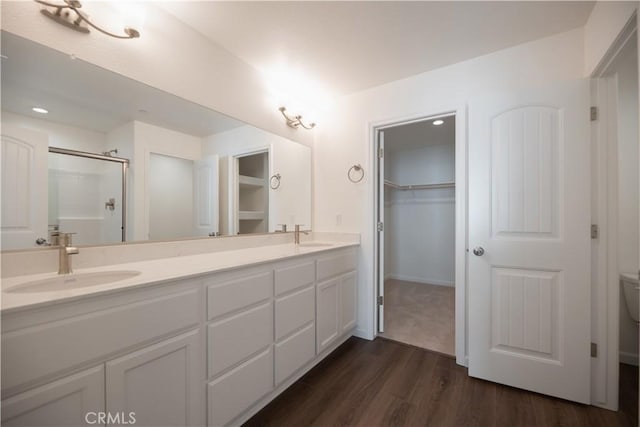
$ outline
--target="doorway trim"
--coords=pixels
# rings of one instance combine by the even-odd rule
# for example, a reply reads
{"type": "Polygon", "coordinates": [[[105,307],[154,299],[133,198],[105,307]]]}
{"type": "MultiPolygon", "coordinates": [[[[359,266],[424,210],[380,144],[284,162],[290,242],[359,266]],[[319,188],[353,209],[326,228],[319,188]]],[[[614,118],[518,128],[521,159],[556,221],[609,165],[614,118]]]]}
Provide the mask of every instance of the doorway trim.
{"type": "Polygon", "coordinates": [[[371,195],[373,214],[372,228],[374,240],[372,257],[374,261],[373,266],[374,289],[373,296],[373,326],[374,336],[378,336],[378,298],[380,286],[379,280],[385,280],[379,276],[380,267],[378,262],[379,234],[377,230],[379,197],[378,182],[379,175],[378,156],[378,135],[379,131],[389,128],[432,119],[444,116],[455,116],[455,247],[455,353],[456,361],[459,365],[468,366],[467,335],[468,326],[467,319],[467,251],[468,219],[467,172],[468,166],[467,149],[468,145],[467,132],[467,104],[456,104],[433,108],[414,114],[402,117],[390,118],[372,122],[368,125],[370,145],[370,163],[372,167],[372,178],[369,185],[371,195]]]}
{"type": "Polygon", "coordinates": [[[597,107],[597,119],[592,122],[591,133],[593,175],[597,178],[592,183],[592,195],[597,201],[592,210],[593,221],[598,225],[598,239],[593,241],[592,272],[592,294],[596,303],[592,306],[596,319],[592,324],[592,341],[602,349],[592,361],[592,384],[591,405],[617,411],[618,407],[619,368],[620,288],[617,260],[618,222],[617,116],[618,112],[616,107],[610,104],[615,98],[616,77],[607,75],[610,67],[626,44],[633,37],[638,38],[637,21],[637,12],[634,12],[591,75],[591,105],[597,107]]]}

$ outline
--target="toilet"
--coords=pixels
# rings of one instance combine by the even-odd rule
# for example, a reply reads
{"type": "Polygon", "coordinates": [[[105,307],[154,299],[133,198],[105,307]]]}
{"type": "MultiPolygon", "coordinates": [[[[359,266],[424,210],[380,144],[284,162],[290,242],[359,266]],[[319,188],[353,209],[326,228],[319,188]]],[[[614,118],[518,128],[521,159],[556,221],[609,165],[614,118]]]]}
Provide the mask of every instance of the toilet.
{"type": "Polygon", "coordinates": [[[638,273],[621,273],[620,278],[622,283],[625,300],[628,311],[632,319],[638,324],[640,316],[640,290],[638,273]]]}

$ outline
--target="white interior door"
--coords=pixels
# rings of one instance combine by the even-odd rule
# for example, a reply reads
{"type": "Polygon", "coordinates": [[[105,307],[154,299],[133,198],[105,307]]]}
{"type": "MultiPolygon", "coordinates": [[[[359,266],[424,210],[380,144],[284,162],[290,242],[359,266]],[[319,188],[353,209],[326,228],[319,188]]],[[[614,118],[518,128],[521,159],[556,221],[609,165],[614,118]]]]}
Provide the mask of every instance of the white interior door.
{"type": "Polygon", "coordinates": [[[1,138],[1,234],[2,246],[3,250],[35,247],[37,238],[48,239],[48,136],[43,133],[3,124],[1,138]]]}
{"type": "Polygon", "coordinates": [[[574,401],[590,403],[590,146],[588,130],[588,82],[583,79],[528,91],[512,92],[470,103],[469,180],[469,375],[574,401]]]}
{"type": "Polygon", "coordinates": [[[219,164],[217,155],[210,155],[194,162],[194,212],[195,216],[194,221],[195,235],[204,236],[219,232],[219,164]]]}
{"type": "Polygon", "coordinates": [[[385,262],[384,217],[384,209],[385,205],[384,192],[384,179],[385,175],[384,168],[384,131],[380,130],[378,133],[378,153],[377,157],[378,165],[377,187],[378,195],[378,204],[377,208],[378,212],[378,223],[382,223],[382,227],[378,227],[378,245],[377,249],[378,277],[378,332],[384,332],[384,289],[385,271],[384,266],[385,262]]]}

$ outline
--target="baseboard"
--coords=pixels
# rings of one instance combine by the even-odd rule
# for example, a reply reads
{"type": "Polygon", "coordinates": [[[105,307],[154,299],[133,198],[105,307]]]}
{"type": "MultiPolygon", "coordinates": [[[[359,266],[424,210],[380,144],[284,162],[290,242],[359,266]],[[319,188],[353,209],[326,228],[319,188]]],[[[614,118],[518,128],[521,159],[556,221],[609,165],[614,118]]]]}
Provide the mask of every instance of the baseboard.
{"type": "Polygon", "coordinates": [[[620,353],[619,351],[619,362],[622,363],[635,366],[639,366],[639,355],[637,354],[630,353],[621,351],[620,353]]]}
{"type": "Polygon", "coordinates": [[[405,281],[442,286],[455,287],[455,282],[438,280],[436,279],[431,279],[404,275],[389,273],[391,274],[385,275],[385,279],[391,279],[405,281]]]}
{"type": "Polygon", "coordinates": [[[353,336],[371,341],[375,338],[375,334],[373,334],[371,330],[366,330],[358,328],[359,329],[354,330],[353,335],[353,336]]]}

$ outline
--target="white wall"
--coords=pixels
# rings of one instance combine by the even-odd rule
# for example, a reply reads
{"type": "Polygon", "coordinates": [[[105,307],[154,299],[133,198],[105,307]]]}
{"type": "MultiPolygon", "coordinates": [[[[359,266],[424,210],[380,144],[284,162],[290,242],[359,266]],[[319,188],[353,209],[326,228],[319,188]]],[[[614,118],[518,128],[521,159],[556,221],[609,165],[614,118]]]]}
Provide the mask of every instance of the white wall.
{"type": "MultiPolygon", "coordinates": [[[[392,190],[385,193],[385,276],[389,278],[439,285],[455,286],[455,193],[453,188],[408,191],[392,190]]],[[[385,178],[399,185],[441,183],[455,181],[455,151],[454,140],[450,144],[430,145],[398,151],[390,150],[395,141],[390,134],[385,134],[385,149],[388,154],[385,158],[385,178]]]]}
{"type": "Polygon", "coordinates": [[[111,131],[107,136],[107,149],[118,148],[118,156],[130,159],[127,204],[127,241],[134,241],[149,240],[150,199],[149,184],[150,155],[154,153],[189,160],[199,160],[202,156],[202,139],[194,136],[137,121],[133,121],[111,131]]]}
{"type": "MultiPolygon", "coordinates": [[[[39,12],[40,6],[30,1],[2,1],[0,5],[2,29],[115,72],[257,126],[266,130],[311,145],[314,133],[297,131],[286,126],[266,86],[263,76],[255,69],[233,55],[150,2],[140,2],[145,10],[146,20],[139,39],[131,40],[118,40],[93,31],[89,35],[78,33],[45,18],[39,12]]],[[[97,18],[107,27],[118,28],[118,17],[113,7],[106,1],[92,1],[85,4],[86,13],[97,18]]]]}
{"type": "Polygon", "coordinates": [[[106,134],[95,131],[57,123],[47,120],[18,114],[2,110],[1,116],[2,123],[9,124],[28,129],[36,130],[45,133],[49,136],[49,146],[89,152],[100,153],[105,150],[106,138],[106,134]]]}
{"type": "Polygon", "coordinates": [[[141,122],[135,121],[133,126],[134,132],[134,150],[132,170],[133,182],[133,219],[132,223],[133,231],[133,240],[149,240],[149,220],[150,216],[149,195],[149,163],[151,153],[155,153],[187,160],[199,160],[202,156],[202,139],[197,137],[141,122]]]}
{"type": "MultiPolygon", "coordinates": [[[[618,242],[617,255],[619,272],[637,272],[639,268],[638,260],[640,256],[639,203],[639,178],[638,163],[639,149],[638,116],[639,116],[637,43],[635,37],[622,50],[612,67],[617,83],[617,107],[618,199],[618,242]]],[[[627,311],[623,293],[621,291],[620,310],[620,359],[624,362],[637,362],[638,354],[638,327],[632,320],[627,311]]]]}
{"type": "Polygon", "coordinates": [[[591,76],[598,67],[612,45],[624,27],[638,9],[638,2],[634,1],[600,1],[596,3],[584,28],[585,38],[585,49],[584,72],[584,76],[591,76]]]}
{"type": "MultiPolygon", "coordinates": [[[[393,121],[404,117],[435,114],[466,103],[476,98],[523,87],[533,87],[564,79],[574,79],[582,76],[584,65],[582,28],[542,39],[361,92],[343,99],[321,121],[327,125],[317,128],[314,152],[314,211],[315,229],[319,231],[361,232],[362,238],[359,277],[359,314],[357,335],[373,338],[374,330],[373,246],[374,210],[372,177],[373,146],[370,137],[370,124],[382,121],[393,121]],[[361,163],[367,175],[358,185],[347,181],[346,172],[353,163],[361,163]]],[[[474,129],[468,129],[469,144],[473,143],[474,129]]]]}
{"type": "Polygon", "coordinates": [[[229,158],[239,154],[266,149],[270,149],[269,168],[269,176],[279,173],[282,177],[280,188],[269,191],[269,231],[272,232],[278,229],[278,224],[287,224],[288,230],[292,230],[295,223],[311,226],[311,151],[309,147],[251,126],[247,125],[209,136],[203,140],[203,155],[214,154],[219,155],[220,163],[220,186],[219,190],[221,234],[229,234],[229,214],[228,210],[229,202],[229,158]]]}
{"type": "Polygon", "coordinates": [[[149,165],[149,236],[150,240],[166,240],[193,237],[193,183],[194,161],[151,153],[149,165]]]}

